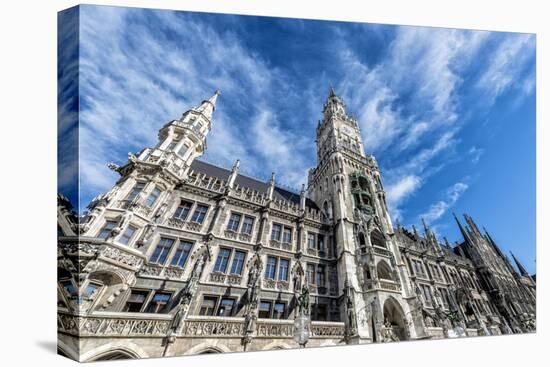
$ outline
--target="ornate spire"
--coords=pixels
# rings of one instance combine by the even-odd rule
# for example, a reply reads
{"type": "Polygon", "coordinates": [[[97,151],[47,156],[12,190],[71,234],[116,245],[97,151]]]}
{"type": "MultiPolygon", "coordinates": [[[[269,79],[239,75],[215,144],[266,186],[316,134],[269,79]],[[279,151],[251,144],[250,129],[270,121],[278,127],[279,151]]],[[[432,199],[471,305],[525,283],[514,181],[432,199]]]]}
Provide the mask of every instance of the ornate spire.
{"type": "Polygon", "coordinates": [[[268,183],[269,184],[268,191],[268,196],[269,200],[272,200],[273,198],[274,189],[275,185],[275,172],[274,173],[273,171],[270,179],[268,183]]]}
{"type": "Polygon", "coordinates": [[[467,232],[462,225],[458,219],[454,211],[453,212],[453,216],[455,220],[459,227],[460,231],[464,238],[467,242],[471,243],[471,241],[470,237],[467,232]]]}
{"type": "Polygon", "coordinates": [[[202,113],[208,120],[211,120],[214,111],[216,106],[218,96],[222,93],[218,90],[216,90],[213,96],[212,95],[209,99],[201,101],[201,105],[196,108],[195,107],[195,111],[202,113]]]}
{"type": "Polygon", "coordinates": [[[530,276],[526,270],[516,257],[514,255],[510,250],[510,253],[516,265],[519,270],[521,275],[523,276],[530,277],[530,276]]]}
{"type": "Polygon", "coordinates": [[[241,160],[237,159],[234,164],[231,171],[228,181],[228,187],[233,188],[234,186],[235,181],[237,177],[240,165],[240,161],[241,160]]]}

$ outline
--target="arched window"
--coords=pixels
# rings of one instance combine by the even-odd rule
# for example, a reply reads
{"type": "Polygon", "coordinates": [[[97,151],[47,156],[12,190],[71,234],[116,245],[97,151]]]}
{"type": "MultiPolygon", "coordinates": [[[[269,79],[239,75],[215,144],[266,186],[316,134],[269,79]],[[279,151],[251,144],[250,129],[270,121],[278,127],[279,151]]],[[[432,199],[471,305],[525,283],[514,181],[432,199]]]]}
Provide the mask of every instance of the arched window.
{"type": "Polygon", "coordinates": [[[371,234],[371,242],[373,246],[379,246],[377,247],[387,248],[385,239],[381,232],[377,230],[374,230],[371,234]]]}
{"type": "Polygon", "coordinates": [[[386,261],[380,260],[377,265],[377,270],[378,276],[380,279],[389,280],[394,280],[393,278],[392,271],[390,267],[386,261]]]}

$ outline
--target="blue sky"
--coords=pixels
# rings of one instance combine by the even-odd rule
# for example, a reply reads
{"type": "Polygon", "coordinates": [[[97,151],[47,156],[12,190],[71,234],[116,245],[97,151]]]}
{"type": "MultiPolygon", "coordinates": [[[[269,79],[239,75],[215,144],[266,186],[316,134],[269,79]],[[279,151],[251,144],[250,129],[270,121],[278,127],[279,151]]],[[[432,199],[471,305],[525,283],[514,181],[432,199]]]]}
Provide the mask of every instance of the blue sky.
{"type": "Polygon", "coordinates": [[[80,151],[81,199],[83,204],[111,187],[118,177],[105,166],[109,162],[124,163],[128,154],[156,144],[157,131],[165,123],[212,94],[217,89],[221,90],[205,160],[228,167],[239,157],[243,172],[262,179],[275,170],[279,184],[297,187],[306,182],[307,170],[315,165],[315,129],[330,83],[346,102],[348,113],[358,116],[366,151],[375,155],[381,167],[392,216],[406,225],[419,224],[421,216],[441,235],[453,242],[461,238],[450,212],[468,212],[480,226],[485,226],[504,251],[512,250],[531,272],[535,271],[535,35],[463,30],[179,12],[109,7],[82,6],[80,12],[80,151]]]}

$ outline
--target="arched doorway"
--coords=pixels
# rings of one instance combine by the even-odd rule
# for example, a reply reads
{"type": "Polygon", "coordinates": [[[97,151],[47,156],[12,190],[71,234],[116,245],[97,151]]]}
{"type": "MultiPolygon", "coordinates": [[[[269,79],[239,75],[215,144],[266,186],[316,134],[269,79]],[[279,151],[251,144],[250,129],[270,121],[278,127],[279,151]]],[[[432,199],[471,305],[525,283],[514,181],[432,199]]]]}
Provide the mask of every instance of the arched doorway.
{"type": "Polygon", "coordinates": [[[131,353],[124,350],[114,350],[102,354],[93,358],[89,361],[101,361],[114,360],[135,359],[140,357],[131,353]]]}
{"type": "Polygon", "coordinates": [[[207,348],[207,349],[202,351],[196,354],[218,354],[222,352],[214,348],[207,348]]]}
{"type": "Polygon", "coordinates": [[[398,302],[393,297],[389,297],[384,303],[383,311],[384,321],[385,325],[390,324],[393,334],[399,340],[407,340],[408,338],[407,326],[405,324],[405,316],[402,308],[398,302]]]}

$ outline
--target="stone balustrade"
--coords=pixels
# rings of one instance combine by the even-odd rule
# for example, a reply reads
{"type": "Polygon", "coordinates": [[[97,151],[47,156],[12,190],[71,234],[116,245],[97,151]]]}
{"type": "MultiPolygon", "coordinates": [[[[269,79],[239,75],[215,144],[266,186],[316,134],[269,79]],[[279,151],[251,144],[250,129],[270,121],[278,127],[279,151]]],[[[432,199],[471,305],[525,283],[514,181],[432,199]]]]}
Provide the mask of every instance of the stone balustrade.
{"type": "Polygon", "coordinates": [[[111,313],[97,312],[90,316],[79,316],[58,311],[58,331],[83,337],[95,336],[112,337],[141,337],[145,336],[154,337],[165,337],[171,322],[171,315],[159,314],[116,313],[111,313]]]}
{"type": "Polygon", "coordinates": [[[183,220],[178,218],[169,218],[166,225],[180,229],[187,230],[194,232],[201,232],[202,228],[202,224],[201,223],[186,221],[183,220]]]}
{"type": "MultiPolygon", "coordinates": [[[[58,328],[59,332],[86,337],[166,337],[169,331],[172,315],[164,314],[96,312],[92,315],[76,315],[62,311],[58,311],[58,328]]],[[[190,316],[184,322],[180,337],[243,337],[245,329],[245,319],[240,317],[190,316]]],[[[292,338],[294,334],[294,320],[259,319],[256,323],[256,338],[292,338]]],[[[335,322],[312,321],[310,326],[311,338],[340,338],[344,336],[344,322],[335,322]]]]}

